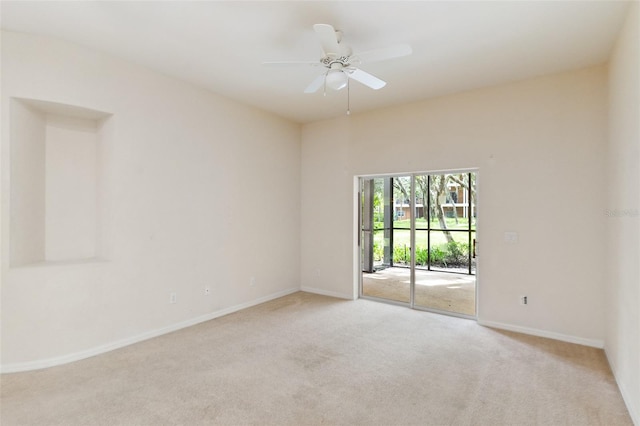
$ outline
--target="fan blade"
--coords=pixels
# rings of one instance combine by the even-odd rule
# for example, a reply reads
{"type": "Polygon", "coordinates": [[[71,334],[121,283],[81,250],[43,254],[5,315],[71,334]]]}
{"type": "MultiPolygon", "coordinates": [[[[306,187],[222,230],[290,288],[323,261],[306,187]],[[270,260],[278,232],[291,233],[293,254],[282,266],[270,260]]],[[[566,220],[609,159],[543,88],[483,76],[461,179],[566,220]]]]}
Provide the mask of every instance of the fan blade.
{"type": "Polygon", "coordinates": [[[359,69],[356,69],[348,74],[349,77],[375,90],[377,90],[385,86],[386,82],[366,72],[359,69]]]}
{"type": "Polygon", "coordinates": [[[325,74],[323,73],[314,79],[310,85],[304,90],[304,93],[314,93],[322,87],[324,83],[325,79],[325,74]]]}
{"type": "Polygon", "coordinates": [[[280,67],[301,66],[314,66],[323,65],[318,61],[270,61],[268,62],[262,62],[262,65],[273,67],[280,67]]]}
{"type": "Polygon", "coordinates": [[[381,61],[394,58],[411,55],[412,53],[412,49],[410,45],[406,44],[400,44],[393,46],[367,51],[360,53],[356,53],[354,56],[358,58],[362,62],[370,62],[381,61]]]}
{"type": "Polygon", "coordinates": [[[320,43],[325,54],[325,56],[334,55],[340,55],[340,50],[335,30],[332,25],[326,24],[315,24],[313,27],[315,31],[319,38],[320,43]]]}

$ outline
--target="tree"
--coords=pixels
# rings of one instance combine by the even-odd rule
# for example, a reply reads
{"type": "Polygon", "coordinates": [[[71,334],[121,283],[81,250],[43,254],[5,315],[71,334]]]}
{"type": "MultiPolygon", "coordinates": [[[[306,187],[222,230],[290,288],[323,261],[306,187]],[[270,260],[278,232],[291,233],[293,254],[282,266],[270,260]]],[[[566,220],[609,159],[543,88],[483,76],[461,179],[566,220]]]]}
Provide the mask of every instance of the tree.
{"type": "Polygon", "coordinates": [[[400,192],[403,196],[402,200],[403,202],[400,204],[403,204],[405,200],[409,200],[410,196],[405,186],[406,185],[408,186],[409,182],[402,182],[408,178],[404,177],[395,177],[397,178],[393,178],[393,185],[395,190],[400,192]]]}
{"type": "Polygon", "coordinates": [[[382,222],[383,208],[384,204],[383,183],[382,179],[374,179],[373,207],[374,211],[374,222],[382,222]]]}
{"type": "Polygon", "coordinates": [[[454,239],[448,229],[444,215],[443,208],[441,200],[444,199],[446,202],[447,194],[446,196],[447,187],[448,175],[431,175],[431,183],[430,194],[435,202],[432,204],[433,212],[437,218],[440,226],[449,244],[454,243],[454,239]]]}
{"type": "MultiPolygon", "coordinates": [[[[454,182],[463,187],[470,196],[471,206],[476,206],[475,176],[475,172],[470,174],[471,178],[471,182],[469,182],[469,174],[465,173],[466,174],[454,175],[450,175],[450,179],[454,182]]],[[[473,211],[468,211],[468,220],[473,224],[473,211]]]]}
{"type": "Polygon", "coordinates": [[[416,183],[416,199],[421,201],[422,207],[422,217],[428,222],[428,200],[429,194],[428,181],[428,177],[425,175],[421,175],[416,177],[415,181],[416,183]]]}
{"type": "Polygon", "coordinates": [[[392,179],[393,181],[393,187],[394,199],[401,199],[400,205],[401,209],[403,205],[406,200],[410,200],[410,196],[408,188],[410,188],[410,177],[396,177],[392,179]]]}

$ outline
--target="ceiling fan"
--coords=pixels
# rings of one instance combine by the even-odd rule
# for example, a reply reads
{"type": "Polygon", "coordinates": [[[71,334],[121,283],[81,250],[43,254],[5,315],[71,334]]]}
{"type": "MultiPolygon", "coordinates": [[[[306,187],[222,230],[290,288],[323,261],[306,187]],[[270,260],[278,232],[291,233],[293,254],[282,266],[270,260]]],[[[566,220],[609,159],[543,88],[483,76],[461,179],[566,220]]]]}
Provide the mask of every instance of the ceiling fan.
{"type": "Polygon", "coordinates": [[[320,42],[324,55],[319,61],[297,61],[263,62],[264,65],[275,66],[323,66],[326,70],[313,80],[309,86],[303,91],[307,93],[314,93],[324,86],[326,94],[326,87],[336,90],[340,90],[348,86],[349,78],[375,90],[385,87],[386,82],[359,68],[360,63],[380,61],[409,55],[413,52],[409,45],[403,44],[362,52],[354,54],[349,46],[342,44],[342,32],[327,24],[315,24],[313,28],[320,42]]]}

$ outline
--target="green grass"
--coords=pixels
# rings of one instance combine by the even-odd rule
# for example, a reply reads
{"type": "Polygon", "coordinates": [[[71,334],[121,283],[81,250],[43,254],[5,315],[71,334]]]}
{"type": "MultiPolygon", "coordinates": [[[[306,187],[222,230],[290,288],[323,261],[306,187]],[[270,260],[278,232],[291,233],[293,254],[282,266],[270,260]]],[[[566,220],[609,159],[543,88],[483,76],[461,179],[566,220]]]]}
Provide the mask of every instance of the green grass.
{"type": "MultiPolygon", "coordinates": [[[[448,229],[468,229],[468,220],[465,218],[459,218],[457,225],[454,218],[448,218],[448,216],[445,220],[448,229]]],[[[400,220],[394,221],[394,227],[399,228],[410,229],[410,220],[400,220]]],[[[427,228],[427,221],[422,218],[416,218],[416,228],[427,228]]],[[[435,219],[431,219],[431,228],[440,228],[439,220],[435,219]]],[[[475,220],[472,223],[472,229],[475,229],[475,220]]]]}
{"type": "MultiPolygon", "coordinates": [[[[393,226],[397,229],[393,229],[394,247],[396,250],[410,247],[410,219],[394,221],[393,226]]],[[[429,231],[421,230],[427,228],[427,221],[423,218],[416,218],[416,249],[425,249],[427,246],[427,236],[429,231]]],[[[468,221],[464,218],[459,218],[457,225],[454,218],[445,218],[449,230],[468,230],[468,221]]],[[[382,222],[374,222],[374,243],[380,247],[384,247],[384,234],[382,222]]],[[[447,240],[443,231],[431,230],[431,247],[446,244],[447,240]]],[[[469,244],[468,232],[451,232],[451,233],[452,238],[458,243],[469,244]]],[[[431,228],[439,228],[440,226],[438,219],[431,220],[431,228]]],[[[472,223],[472,232],[471,239],[475,238],[475,230],[476,226],[475,219],[472,223]]]]}
{"type": "MultiPolygon", "coordinates": [[[[394,242],[394,246],[397,247],[405,246],[410,247],[410,232],[407,228],[406,230],[395,230],[393,234],[394,242]]],[[[431,231],[431,245],[446,244],[447,242],[444,232],[440,231],[431,231]]],[[[424,231],[416,230],[416,247],[427,247],[427,237],[428,231],[424,231]]],[[[454,241],[461,243],[468,243],[468,232],[451,232],[454,241]]],[[[379,231],[374,233],[374,242],[384,245],[384,231],[379,231]]],[[[472,232],[472,239],[475,238],[475,232],[472,232]]]]}
{"type": "MultiPolygon", "coordinates": [[[[457,225],[454,218],[444,218],[448,229],[459,229],[468,230],[468,220],[463,218],[458,218],[458,223],[457,225]]],[[[410,229],[410,220],[398,220],[393,222],[393,227],[396,228],[406,229],[410,229]]],[[[416,218],[416,229],[427,229],[427,221],[422,218],[416,218]]],[[[431,219],[431,228],[440,228],[439,220],[435,219],[431,219]]],[[[378,230],[384,228],[383,222],[374,222],[374,229],[378,230]]],[[[472,223],[472,230],[476,229],[475,219],[472,223]]]]}

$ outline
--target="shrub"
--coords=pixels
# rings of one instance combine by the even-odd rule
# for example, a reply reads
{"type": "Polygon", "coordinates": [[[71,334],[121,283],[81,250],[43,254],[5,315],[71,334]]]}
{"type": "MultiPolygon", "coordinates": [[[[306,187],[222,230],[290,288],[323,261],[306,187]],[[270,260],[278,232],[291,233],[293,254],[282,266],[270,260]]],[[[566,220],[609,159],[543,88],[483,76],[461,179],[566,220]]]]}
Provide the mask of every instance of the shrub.
{"type": "Polygon", "coordinates": [[[393,263],[410,264],[410,247],[405,245],[401,246],[394,246],[393,255],[393,263]]]}
{"type": "MultiPolygon", "coordinates": [[[[433,245],[431,248],[430,257],[430,265],[442,267],[456,267],[467,265],[469,252],[469,245],[466,243],[459,243],[454,241],[444,244],[433,245]]],[[[401,246],[394,246],[393,253],[393,260],[394,264],[410,264],[411,248],[405,244],[401,246]]],[[[419,245],[416,249],[416,265],[425,266],[427,265],[428,252],[426,247],[419,245]]],[[[374,258],[377,260],[382,260],[384,254],[382,245],[377,242],[374,246],[374,258]]]]}
{"type": "Polygon", "coordinates": [[[463,244],[453,241],[446,244],[446,255],[444,261],[446,265],[451,266],[458,266],[462,265],[466,263],[466,259],[468,255],[468,244],[466,248],[467,255],[465,255],[465,248],[463,244]]]}
{"type": "Polygon", "coordinates": [[[430,259],[431,265],[446,266],[445,259],[447,255],[446,249],[446,245],[435,245],[431,247],[430,259]]]}
{"type": "Polygon", "coordinates": [[[373,251],[373,255],[374,261],[381,261],[383,258],[384,253],[384,249],[382,245],[378,242],[374,242],[373,251]]]}
{"type": "Polygon", "coordinates": [[[427,260],[428,252],[426,247],[417,247],[415,256],[416,258],[416,265],[420,265],[425,266],[427,265],[427,260]]]}

